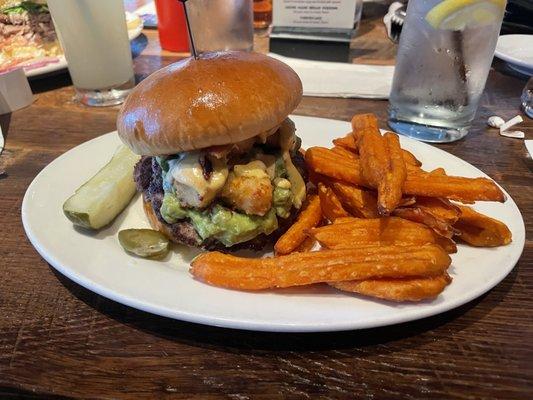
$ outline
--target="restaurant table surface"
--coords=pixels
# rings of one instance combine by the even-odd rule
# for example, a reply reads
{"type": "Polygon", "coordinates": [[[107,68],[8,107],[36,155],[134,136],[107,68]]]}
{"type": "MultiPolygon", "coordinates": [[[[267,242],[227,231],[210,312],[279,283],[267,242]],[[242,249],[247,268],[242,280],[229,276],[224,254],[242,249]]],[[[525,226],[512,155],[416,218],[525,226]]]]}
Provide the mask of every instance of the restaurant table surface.
{"type": "MultiPolygon", "coordinates": [[[[240,331],[192,324],[151,315],[108,300],[81,287],[59,274],[42,259],[26,238],[21,221],[21,203],[26,189],[38,172],[59,155],[85,141],[114,130],[118,107],[87,108],[73,100],[74,90],[67,73],[31,82],[36,101],[28,108],[0,117],[0,122],[6,138],[6,148],[0,158],[0,170],[6,171],[0,182],[0,398],[226,398],[230,399],[311,398],[393,398],[524,399],[533,397],[533,245],[531,239],[533,227],[533,164],[521,140],[500,137],[497,131],[486,127],[486,118],[496,114],[508,119],[519,113],[519,97],[526,79],[510,75],[503,64],[494,62],[473,128],[464,140],[438,147],[464,159],[482,170],[504,187],[515,200],[525,220],[527,240],[523,254],[513,271],[493,290],[466,305],[440,315],[404,324],[368,330],[312,334],[283,334],[240,331]]],[[[382,126],[386,126],[387,101],[305,97],[294,113],[349,121],[354,113],[376,112],[382,126]]],[[[365,20],[353,45],[354,62],[393,64],[395,51],[378,19],[365,20]]],[[[160,50],[156,31],[146,31],[133,43],[135,71],[138,80],[181,56],[160,50]]],[[[269,40],[263,32],[256,35],[256,48],[266,52],[269,40]]],[[[529,139],[533,139],[533,120],[525,118],[521,128],[529,139]]]]}

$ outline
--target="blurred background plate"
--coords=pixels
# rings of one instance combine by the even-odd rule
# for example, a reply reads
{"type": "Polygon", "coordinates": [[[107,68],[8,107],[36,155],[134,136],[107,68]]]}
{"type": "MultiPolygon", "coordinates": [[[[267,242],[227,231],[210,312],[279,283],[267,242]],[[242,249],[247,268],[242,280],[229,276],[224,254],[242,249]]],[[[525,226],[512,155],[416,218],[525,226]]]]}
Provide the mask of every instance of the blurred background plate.
{"type": "Polygon", "coordinates": [[[533,75],[533,35],[517,34],[512,34],[508,35],[503,35],[499,37],[496,48],[495,56],[507,62],[510,67],[524,74],[531,76],[533,75]]]}

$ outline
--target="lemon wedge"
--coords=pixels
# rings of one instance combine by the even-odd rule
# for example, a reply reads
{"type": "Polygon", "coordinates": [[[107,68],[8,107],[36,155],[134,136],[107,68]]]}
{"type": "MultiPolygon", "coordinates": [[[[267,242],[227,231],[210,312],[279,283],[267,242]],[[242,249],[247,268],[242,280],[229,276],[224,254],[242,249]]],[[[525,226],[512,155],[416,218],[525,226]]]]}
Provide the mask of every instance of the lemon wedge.
{"type": "Polygon", "coordinates": [[[434,7],[427,13],[426,20],[430,25],[436,29],[457,30],[461,30],[467,27],[476,27],[490,24],[500,19],[505,9],[506,4],[506,0],[445,0],[434,7]]]}

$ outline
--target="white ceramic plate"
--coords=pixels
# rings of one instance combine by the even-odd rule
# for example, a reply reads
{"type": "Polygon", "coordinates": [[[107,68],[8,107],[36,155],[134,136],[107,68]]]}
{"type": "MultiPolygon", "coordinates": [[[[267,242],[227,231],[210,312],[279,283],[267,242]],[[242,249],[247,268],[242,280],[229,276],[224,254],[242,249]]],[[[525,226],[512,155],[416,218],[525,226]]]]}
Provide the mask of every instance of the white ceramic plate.
{"type": "MultiPolygon", "coordinates": [[[[207,285],[193,279],[188,270],[188,263],[197,252],[177,245],[166,261],[150,261],[127,255],[118,244],[117,233],[120,229],[149,227],[138,197],[110,227],[92,235],[76,230],[62,213],[62,204],[79,186],[99,170],[110,158],[120,141],[116,133],[109,133],[85,143],[67,152],[48,165],[34,180],[26,192],[22,206],[22,220],[28,237],[42,257],[64,275],[92,291],[119,302],[148,312],[182,320],[210,325],[251,330],[296,332],[349,330],[389,325],[422,318],[440,313],[461,305],[483,294],[505,278],[518,260],[524,245],[525,232],[522,216],[510,196],[505,203],[476,203],[476,208],[505,222],[513,232],[513,242],[508,246],[492,249],[460,246],[449,271],[454,280],[436,300],[417,304],[394,304],[341,293],[324,285],[286,290],[268,291],[257,293],[228,290],[207,285]]],[[[485,176],[481,171],[462,160],[434,147],[402,137],[402,146],[415,154],[428,170],[443,165],[450,174],[474,177],[485,176]]],[[[350,123],[334,120],[294,116],[294,120],[305,147],[316,145],[330,146],[332,138],[341,136],[350,130],[350,123]]]]}
{"type": "MultiPolygon", "coordinates": [[[[25,69],[26,75],[29,78],[37,77],[45,75],[54,72],[62,70],[68,67],[68,65],[64,55],[59,55],[61,56],[50,58],[54,61],[47,64],[41,67],[35,68],[29,68],[25,69]]],[[[134,14],[126,12],[126,17],[128,21],[134,19],[139,20],[135,28],[128,30],[128,37],[131,42],[141,34],[143,27],[143,23],[141,18],[134,14]]],[[[37,59],[36,62],[40,62],[37,59]]],[[[30,64],[31,62],[25,62],[30,64]]]]}
{"type": "Polygon", "coordinates": [[[508,63],[510,67],[524,74],[531,76],[533,75],[533,35],[515,34],[503,35],[499,37],[494,55],[508,63]]]}

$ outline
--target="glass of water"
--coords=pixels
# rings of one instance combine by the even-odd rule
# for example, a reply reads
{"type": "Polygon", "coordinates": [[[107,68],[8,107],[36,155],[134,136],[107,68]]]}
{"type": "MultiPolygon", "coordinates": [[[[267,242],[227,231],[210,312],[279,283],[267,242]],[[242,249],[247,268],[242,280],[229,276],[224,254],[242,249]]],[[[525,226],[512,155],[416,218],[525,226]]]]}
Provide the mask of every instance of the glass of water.
{"type": "Polygon", "coordinates": [[[521,100],[522,107],[525,113],[529,118],[533,118],[533,77],[530,77],[525,87],[524,88],[522,93],[521,100]]]}
{"type": "Polygon", "coordinates": [[[84,0],[48,0],[48,5],[68,64],[68,68],[76,91],[76,97],[81,103],[91,106],[104,106],[121,104],[135,84],[131,51],[128,37],[123,0],[108,0],[104,1],[84,0]]]}
{"type": "Polygon", "coordinates": [[[401,33],[396,65],[390,98],[389,113],[389,125],[398,133],[428,142],[450,142],[460,139],[466,135],[473,119],[489,72],[506,5],[506,0],[482,0],[475,2],[467,0],[411,0],[408,4],[407,13],[401,33]]]}
{"type": "Polygon", "coordinates": [[[186,2],[193,37],[196,49],[199,53],[215,51],[237,50],[250,51],[253,49],[253,4],[252,0],[195,0],[186,2]]]}

